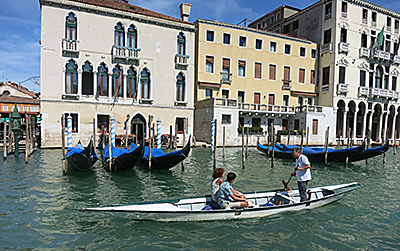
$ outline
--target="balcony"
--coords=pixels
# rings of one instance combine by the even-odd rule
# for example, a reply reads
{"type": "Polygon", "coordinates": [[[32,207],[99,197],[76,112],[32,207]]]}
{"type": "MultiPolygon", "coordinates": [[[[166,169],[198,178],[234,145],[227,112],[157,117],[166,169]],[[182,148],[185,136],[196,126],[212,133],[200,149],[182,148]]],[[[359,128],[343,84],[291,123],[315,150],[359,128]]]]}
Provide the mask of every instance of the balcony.
{"type": "Polygon", "coordinates": [[[373,27],[377,27],[377,22],[375,21],[371,21],[371,26],[373,27]]]}
{"type": "Polygon", "coordinates": [[[214,106],[220,106],[227,107],[236,108],[238,107],[238,103],[237,99],[233,99],[219,98],[214,98],[214,106]]]}
{"type": "Polygon", "coordinates": [[[341,12],[341,16],[342,18],[346,18],[346,20],[348,16],[347,12],[341,12]]]}
{"type": "Polygon", "coordinates": [[[400,56],[396,55],[394,55],[393,58],[393,62],[397,64],[400,64],[400,56]]]}
{"type": "Polygon", "coordinates": [[[189,62],[188,64],[189,58],[191,56],[187,55],[176,54],[175,57],[175,64],[182,66],[188,66],[189,62]]]}
{"type": "Polygon", "coordinates": [[[396,101],[399,97],[399,93],[395,91],[391,90],[384,89],[378,88],[369,88],[371,97],[387,99],[396,99],[396,101]]]}
{"type": "Polygon", "coordinates": [[[232,82],[232,73],[226,72],[221,72],[220,75],[221,73],[221,78],[220,83],[223,84],[231,84],[232,82]]]}
{"type": "Polygon", "coordinates": [[[370,49],[362,47],[360,49],[360,57],[364,57],[369,58],[370,56],[370,49]]]}
{"type": "Polygon", "coordinates": [[[387,32],[391,32],[392,30],[393,29],[389,26],[386,26],[386,30],[387,32]]]}
{"type": "Polygon", "coordinates": [[[369,88],[370,87],[360,86],[358,91],[358,95],[361,96],[369,96],[370,91],[369,88]]]}
{"type": "Polygon", "coordinates": [[[62,49],[63,53],[79,53],[79,50],[78,45],[79,41],[67,39],[62,39],[62,49]]]}
{"type": "Polygon", "coordinates": [[[134,48],[119,46],[113,45],[112,50],[112,56],[113,60],[123,60],[127,61],[132,60],[139,60],[139,53],[141,49],[139,48],[134,48]]]}
{"type": "Polygon", "coordinates": [[[325,54],[326,53],[332,53],[332,43],[328,43],[321,46],[321,55],[325,54]]]}
{"type": "Polygon", "coordinates": [[[254,113],[255,115],[262,114],[275,116],[287,115],[294,114],[295,110],[295,107],[285,106],[270,105],[264,104],[244,103],[239,103],[238,106],[241,113],[247,113],[250,115],[254,113]]]}
{"type": "Polygon", "coordinates": [[[379,60],[390,60],[390,53],[388,52],[383,51],[376,49],[372,50],[371,51],[371,57],[372,57],[379,60]]]}
{"type": "Polygon", "coordinates": [[[363,18],[362,20],[362,24],[367,25],[368,23],[368,19],[363,18]]]}
{"type": "Polygon", "coordinates": [[[291,80],[288,80],[282,79],[282,89],[285,90],[291,90],[291,80]]]}
{"type": "Polygon", "coordinates": [[[395,28],[394,31],[396,34],[399,34],[399,28],[395,28]]]}
{"type": "Polygon", "coordinates": [[[339,44],[339,53],[344,52],[344,53],[348,53],[350,48],[350,47],[349,43],[341,42],[339,44]]]}
{"type": "Polygon", "coordinates": [[[339,83],[337,87],[337,92],[338,96],[340,94],[344,94],[346,95],[349,91],[349,85],[347,84],[339,83]]]}

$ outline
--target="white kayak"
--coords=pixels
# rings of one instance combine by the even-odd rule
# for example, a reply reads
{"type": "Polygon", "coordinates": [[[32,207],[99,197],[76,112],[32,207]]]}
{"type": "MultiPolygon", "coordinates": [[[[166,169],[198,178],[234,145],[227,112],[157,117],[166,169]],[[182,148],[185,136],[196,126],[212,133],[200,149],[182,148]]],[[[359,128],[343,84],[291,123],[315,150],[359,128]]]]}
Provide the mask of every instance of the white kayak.
{"type": "Polygon", "coordinates": [[[362,183],[353,183],[316,187],[309,189],[309,200],[300,202],[298,190],[286,191],[282,190],[249,192],[244,194],[251,205],[249,208],[241,209],[211,209],[209,205],[213,203],[210,195],[180,199],[174,199],[159,201],[150,201],[100,207],[90,208],[84,208],[84,210],[90,211],[111,213],[126,218],[136,220],[167,221],[196,221],[219,220],[236,219],[262,217],[282,212],[316,208],[339,200],[350,192],[361,187],[362,183]]]}

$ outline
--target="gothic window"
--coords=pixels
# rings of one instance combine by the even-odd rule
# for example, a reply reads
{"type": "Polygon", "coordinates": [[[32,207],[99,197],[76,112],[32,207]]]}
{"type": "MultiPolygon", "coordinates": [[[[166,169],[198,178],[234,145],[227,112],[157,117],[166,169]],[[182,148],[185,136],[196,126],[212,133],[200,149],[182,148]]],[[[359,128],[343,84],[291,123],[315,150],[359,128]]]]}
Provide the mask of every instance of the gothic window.
{"type": "Polygon", "coordinates": [[[97,78],[98,76],[97,87],[97,95],[102,96],[108,96],[108,70],[107,66],[104,63],[100,63],[102,64],[98,67],[98,71],[97,78]]]}
{"type": "Polygon", "coordinates": [[[65,38],[68,40],[73,40],[73,41],[77,40],[77,19],[73,13],[72,12],[67,16],[66,20],[65,33],[65,38]]]}
{"type": "Polygon", "coordinates": [[[122,97],[123,90],[122,71],[121,69],[118,65],[114,67],[112,77],[112,96],[115,97],[122,97]]]}
{"type": "Polygon", "coordinates": [[[127,32],[127,46],[130,48],[137,48],[137,30],[135,26],[134,25],[130,25],[127,32]]]}
{"type": "Polygon", "coordinates": [[[381,67],[379,65],[376,69],[375,80],[375,88],[382,88],[382,79],[383,71],[381,67]]]}
{"type": "Polygon", "coordinates": [[[136,82],[137,76],[136,72],[134,68],[130,67],[128,70],[127,75],[127,97],[129,98],[133,98],[135,99],[137,95],[136,82]]]}
{"type": "Polygon", "coordinates": [[[141,98],[144,99],[150,99],[150,74],[147,69],[143,69],[140,74],[141,92],[141,98]]]}
{"type": "Polygon", "coordinates": [[[73,60],[71,60],[67,63],[66,67],[65,78],[65,93],[68,94],[77,94],[78,86],[77,66],[73,60]]]}
{"type": "Polygon", "coordinates": [[[85,95],[93,95],[93,68],[89,62],[87,61],[86,61],[82,68],[82,94],[85,95]]]}
{"type": "Polygon", "coordinates": [[[118,22],[114,29],[115,35],[115,43],[113,43],[117,46],[119,46],[123,47],[124,45],[124,28],[122,24],[118,22]]]}
{"type": "Polygon", "coordinates": [[[185,46],[186,42],[185,37],[183,33],[184,32],[180,32],[178,36],[177,37],[177,54],[182,55],[186,55],[185,46]]]}
{"type": "Polygon", "coordinates": [[[179,73],[176,79],[176,101],[185,101],[185,78],[183,72],[179,73]]]}

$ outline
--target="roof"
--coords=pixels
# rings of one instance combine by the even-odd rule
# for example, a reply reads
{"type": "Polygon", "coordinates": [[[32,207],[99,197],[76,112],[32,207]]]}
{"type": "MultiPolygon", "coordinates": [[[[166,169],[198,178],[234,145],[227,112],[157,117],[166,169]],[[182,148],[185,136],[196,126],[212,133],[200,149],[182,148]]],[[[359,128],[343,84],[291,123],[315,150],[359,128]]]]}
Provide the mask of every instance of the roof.
{"type": "Polygon", "coordinates": [[[0,102],[3,103],[8,103],[27,104],[38,105],[40,104],[40,100],[38,99],[25,98],[21,97],[17,97],[9,95],[0,95],[0,102]]]}
{"type": "MultiPolygon", "coordinates": [[[[192,24],[192,23],[184,21],[180,19],[169,16],[153,11],[137,6],[128,3],[124,1],[118,0],[65,0],[63,1],[67,3],[70,2],[76,2],[90,5],[113,9],[116,10],[124,11],[136,14],[167,20],[186,24],[192,24]]],[[[47,0],[41,0],[41,2],[46,2],[44,1],[53,2],[59,2],[61,1],[47,0]]]]}
{"type": "Polygon", "coordinates": [[[286,8],[298,11],[299,11],[303,10],[301,9],[287,5],[282,5],[273,10],[269,12],[252,22],[247,26],[250,26],[255,23],[256,23],[273,12],[275,12],[281,9],[286,8]]]}
{"type": "Polygon", "coordinates": [[[16,83],[11,83],[13,82],[6,83],[0,82],[0,87],[3,86],[7,86],[23,93],[30,96],[35,99],[37,98],[37,96],[35,92],[31,91],[29,91],[26,87],[20,86],[21,89],[19,91],[19,85],[16,83]]]}
{"type": "Polygon", "coordinates": [[[298,37],[293,36],[276,32],[247,27],[242,26],[238,25],[230,24],[217,21],[213,21],[202,19],[197,19],[194,24],[202,23],[206,24],[213,25],[230,28],[244,30],[249,32],[253,32],[265,35],[282,38],[283,39],[293,40],[294,41],[306,43],[308,44],[314,43],[316,43],[311,41],[304,38],[298,37]]]}

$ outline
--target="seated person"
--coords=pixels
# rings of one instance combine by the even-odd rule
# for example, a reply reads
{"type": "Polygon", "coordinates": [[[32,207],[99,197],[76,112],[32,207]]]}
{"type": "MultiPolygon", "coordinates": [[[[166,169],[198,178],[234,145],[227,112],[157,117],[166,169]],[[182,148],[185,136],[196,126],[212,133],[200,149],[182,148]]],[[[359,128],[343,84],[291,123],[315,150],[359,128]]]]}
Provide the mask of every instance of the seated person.
{"type": "Polygon", "coordinates": [[[223,180],[222,179],[225,174],[225,172],[224,168],[216,168],[213,173],[212,175],[213,179],[211,183],[211,192],[212,200],[215,202],[217,202],[217,193],[220,187],[220,186],[223,182],[223,180]]]}
{"type": "Polygon", "coordinates": [[[236,178],[236,174],[232,172],[230,172],[227,176],[227,180],[224,181],[221,185],[218,191],[217,195],[217,202],[221,207],[222,208],[246,208],[250,205],[249,204],[244,195],[240,195],[237,191],[234,190],[231,184],[233,183],[236,178]]]}

